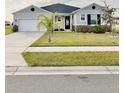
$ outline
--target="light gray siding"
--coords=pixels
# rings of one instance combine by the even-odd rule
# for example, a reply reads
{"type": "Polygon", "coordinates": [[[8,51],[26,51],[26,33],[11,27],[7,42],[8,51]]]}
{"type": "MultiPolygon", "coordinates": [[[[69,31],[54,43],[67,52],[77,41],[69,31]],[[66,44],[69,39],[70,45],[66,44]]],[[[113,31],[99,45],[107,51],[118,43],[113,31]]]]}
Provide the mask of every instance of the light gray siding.
{"type": "Polygon", "coordinates": [[[42,9],[39,8],[35,6],[30,6],[26,8],[21,10],[14,13],[13,12],[14,16],[14,24],[17,25],[19,24],[19,20],[25,20],[23,19],[30,20],[37,20],[39,15],[48,15],[48,17],[51,13],[42,9]],[[33,8],[36,10],[32,12],[31,9],[32,7],[33,8]]]}
{"type": "MultiPolygon", "coordinates": [[[[96,5],[93,5],[94,4],[90,5],[84,8],[77,11],[74,15],[74,25],[87,25],[87,14],[95,14],[98,15],[96,14],[101,14],[102,17],[103,12],[101,7],[96,5]],[[85,16],[85,20],[81,20],[81,14],[84,14],[85,16]],[[97,8],[93,9],[92,9],[92,6],[95,6],[97,8]]],[[[101,19],[101,21],[102,21],[102,20],[101,19]]]]}

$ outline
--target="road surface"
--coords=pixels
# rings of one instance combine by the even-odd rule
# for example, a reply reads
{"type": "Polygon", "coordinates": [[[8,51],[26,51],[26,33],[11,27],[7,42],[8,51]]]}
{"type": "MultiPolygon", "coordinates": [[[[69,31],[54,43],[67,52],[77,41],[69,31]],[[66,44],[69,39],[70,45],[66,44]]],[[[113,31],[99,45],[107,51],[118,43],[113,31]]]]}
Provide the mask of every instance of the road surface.
{"type": "Polygon", "coordinates": [[[15,75],[6,76],[6,93],[119,93],[119,80],[118,82],[119,77],[118,74],[114,75],[110,74],[106,75],[57,75],[27,75],[29,76],[24,75],[14,76],[15,75]]]}

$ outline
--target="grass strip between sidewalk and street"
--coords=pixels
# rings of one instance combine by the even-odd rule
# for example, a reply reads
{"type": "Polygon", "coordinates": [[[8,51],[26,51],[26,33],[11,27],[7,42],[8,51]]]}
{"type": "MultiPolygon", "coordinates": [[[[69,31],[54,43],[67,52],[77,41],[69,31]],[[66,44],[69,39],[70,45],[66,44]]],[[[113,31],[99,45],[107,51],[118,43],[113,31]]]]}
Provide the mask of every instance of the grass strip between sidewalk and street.
{"type": "Polygon", "coordinates": [[[118,66],[119,64],[119,52],[25,52],[21,54],[23,55],[23,56],[29,66],[118,66]]]}

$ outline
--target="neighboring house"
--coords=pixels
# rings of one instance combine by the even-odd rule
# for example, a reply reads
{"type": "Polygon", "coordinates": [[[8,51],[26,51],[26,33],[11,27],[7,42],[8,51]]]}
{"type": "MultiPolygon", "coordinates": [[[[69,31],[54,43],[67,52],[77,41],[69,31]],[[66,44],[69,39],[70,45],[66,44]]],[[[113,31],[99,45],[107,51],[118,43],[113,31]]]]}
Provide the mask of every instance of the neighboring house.
{"type": "MultiPolygon", "coordinates": [[[[37,27],[38,21],[38,16],[40,15],[44,15],[48,16],[52,14],[51,13],[57,12],[59,15],[55,17],[54,23],[58,21],[62,22],[61,23],[61,28],[63,28],[65,30],[72,30],[72,27],[75,26],[75,27],[78,26],[82,25],[83,26],[91,26],[99,24],[103,24],[101,17],[103,14],[103,9],[104,7],[99,5],[95,3],[93,3],[89,5],[82,8],[72,6],[63,4],[54,4],[42,7],[38,7],[33,5],[30,6],[13,13],[14,17],[14,22],[13,24],[18,26],[19,27],[19,31],[39,31],[37,27]]],[[[46,29],[43,27],[39,30],[43,31],[46,29]]]]}

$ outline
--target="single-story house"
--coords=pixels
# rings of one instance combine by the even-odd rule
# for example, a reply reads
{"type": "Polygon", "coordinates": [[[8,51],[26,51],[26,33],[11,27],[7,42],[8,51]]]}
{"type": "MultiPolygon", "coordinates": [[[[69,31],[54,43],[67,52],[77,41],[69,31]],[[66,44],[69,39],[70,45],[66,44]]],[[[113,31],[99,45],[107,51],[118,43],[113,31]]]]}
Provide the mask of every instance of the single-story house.
{"type": "MultiPolygon", "coordinates": [[[[13,13],[14,17],[14,19],[13,24],[18,26],[20,32],[21,31],[39,31],[38,27],[37,29],[38,21],[39,20],[38,17],[40,15],[44,15],[48,16],[55,12],[57,12],[59,15],[55,17],[55,21],[54,19],[53,22],[57,22],[57,21],[61,22],[61,28],[65,30],[65,31],[68,30],[72,30],[72,27],[75,26],[75,27],[78,26],[82,25],[83,26],[91,26],[99,24],[103,24],[101,16],[103,15],[103,9],[104,7],[95,3],[93,3],[89,5],[82,8],[72,6],[64,4],[56,3],[58,4],[54,4],[42,7],[39,7],[32,5],[20,10],[13,13]]],[[[40,30],[40,31],[44,31],[45,29],[43,26],[40,30]]]]}

